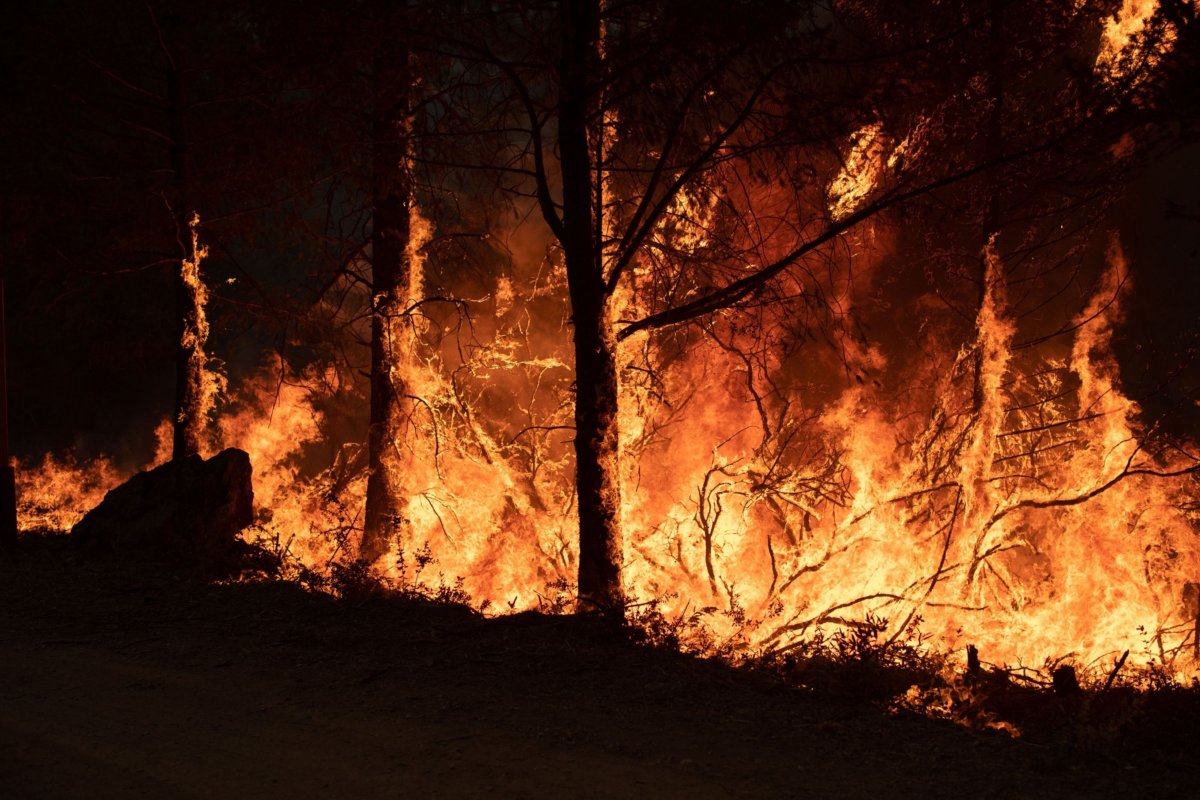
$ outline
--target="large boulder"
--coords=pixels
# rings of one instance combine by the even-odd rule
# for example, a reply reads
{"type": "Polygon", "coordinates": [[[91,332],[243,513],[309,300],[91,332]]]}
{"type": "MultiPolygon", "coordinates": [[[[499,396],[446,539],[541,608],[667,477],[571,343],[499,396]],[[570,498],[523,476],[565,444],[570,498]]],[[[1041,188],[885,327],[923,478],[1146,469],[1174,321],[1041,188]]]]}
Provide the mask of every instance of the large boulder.
{"type": "Polygon", "coordinates": [[[210,575],[233,570],[245,549],[237,535],[253,521],[252,469],[248,453],[230,447],[206,461],[197,455],[173,461],[139,474],[113,490],[71,530],[72,541],[86,550],[126,558],[151,559],[210,575]]]}

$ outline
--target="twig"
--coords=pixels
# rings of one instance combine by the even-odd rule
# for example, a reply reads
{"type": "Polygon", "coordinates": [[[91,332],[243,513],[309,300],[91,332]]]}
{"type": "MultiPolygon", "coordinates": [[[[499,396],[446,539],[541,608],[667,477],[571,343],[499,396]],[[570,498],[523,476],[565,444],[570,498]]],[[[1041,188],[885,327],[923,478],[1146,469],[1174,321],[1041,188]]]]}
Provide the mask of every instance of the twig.
{"type": "Polygon", "coordinates": [[[1118,673],[1123,666],[1131,651],[1126,650],[1116,662],[1113,668],[1109,674],[1103,687],[1101,693],[1107,692],[1112,685],[1118,673]]]}

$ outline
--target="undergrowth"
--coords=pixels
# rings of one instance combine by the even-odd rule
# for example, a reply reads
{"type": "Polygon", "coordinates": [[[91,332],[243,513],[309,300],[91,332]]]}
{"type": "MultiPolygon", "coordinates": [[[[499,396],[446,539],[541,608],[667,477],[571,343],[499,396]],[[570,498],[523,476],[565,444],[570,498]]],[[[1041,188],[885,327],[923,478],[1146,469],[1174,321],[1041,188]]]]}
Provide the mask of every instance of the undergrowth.
{"type": "Polygon", "coordinates": [[[259,529],[252,539],[253,545],[264,553],[269,569],[257,564],[250,575],[243,575],[243,579],[270,579],[290,581],[309,591],[315,591],[352,601],[388,597],[470,606],[472,601],[464,586],[464,578],[448,579],[441,571],[433,572],[438,562],[427,543],[410,555],[402,549],[397,552],[389,570],[385,571],[363,560],[336,557],[346,550],[340,546],[323,570],[312,568],[290,551],[290,543],[281,540],[276,532],[259,529]]]}
{"type": "Polygon", "coordinates": [[[892,631],[886,618],[871,615],[827,629],[819,627],[806,636],[784,646],[753,647],[748,636],[762,621],[748,619],[735,601],[729,609],[703,608],[674,615],[664,614],[663,605],[674,597],[632,606],[626,615],[630,638],[635,642],[710,658],[828,698],[871,702],[896,714],[913,713],[950,722],[978,731],[990,731],[1108,756],[1130,745],[1170,754],[1179,752],[1192,739],[1190,720],[1200,719],[1200,684],[1183,685],[1175,678],[1175,671],[1154,660],[1139,666],[1125,663],[1128,655],[1103,663],[1080,665],[1068,658],[1049,660],[1037,668],[980,663],[977,657],[938,651],[920,631],[921,619],[915,616],[901,631],[892,631]],[[713,633],[714,620],[734,630],[722,638],[713,633]]]}

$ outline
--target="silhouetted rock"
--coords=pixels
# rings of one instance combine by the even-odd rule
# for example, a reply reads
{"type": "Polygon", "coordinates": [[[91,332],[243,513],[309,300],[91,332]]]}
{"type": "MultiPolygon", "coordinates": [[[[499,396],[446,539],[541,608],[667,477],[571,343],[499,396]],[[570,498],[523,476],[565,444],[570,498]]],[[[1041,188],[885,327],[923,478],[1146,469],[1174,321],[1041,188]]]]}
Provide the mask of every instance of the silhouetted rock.
{"type": "Polygon", "coordinates": [[[236,536],[253,521],[252,471],[248,453],[232,447],[205,461],[198,454],[139,473],[112,491],[70,531],[73,542],[89,551],[107,553],[124,558],[143,558],[161,561],[209,575],[224,573],[235,569],[246,548],[236,536]]]}

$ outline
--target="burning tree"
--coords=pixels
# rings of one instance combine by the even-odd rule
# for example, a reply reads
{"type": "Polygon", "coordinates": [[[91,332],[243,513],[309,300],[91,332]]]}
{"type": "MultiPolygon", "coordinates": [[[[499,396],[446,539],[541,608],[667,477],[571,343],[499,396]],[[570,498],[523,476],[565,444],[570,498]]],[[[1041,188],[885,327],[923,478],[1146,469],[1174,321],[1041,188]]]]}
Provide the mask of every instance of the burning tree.
{"type": "Polygon", "coordinates": [[[659,597],[682,617],[703,608],[726,634],[783,652],[820,629],[888,616],[887,636],[902,636],[920,617],[946,647],[964,626],[989,655],[1008,658],[1005,630],[1034,642],[1040,625],[1102,600],[1110,621],[1082,623],[1031,651],[1101,651],[1144,625],[1163,659],[1187,642],[1196,557],[1186,499],[1195,462],[1179,444],[1160,436],[1123,394],[1109,345],[1133,286],[1130,267],[1108,233],[1113,203],[1141,155],[1161,141],[1161,70],[1178,70],[1172,45],[1195,31],[1180,10],[1107,21],[1114,4],[940,3],[919,21],[881,3],[586,3],[356,5],[304,23],[303,66],[282,58],[312,113],[302,123],[324,150],[319,200],[298,201],[293,221],[312,234],[297,261],[320,267],[315,303],[281,337],[306,369],[283,369],[241,393],[246,404],[218,421],[225,444],[246,444],[276,515],[264,524],[314,542],[337,527],[337,546],[312,548],[323,565],[361,530],[361,554],[383,572],[414,556],[462,578],[474,602],[517,608],[538,604],[547,584],[577,577],[580,608],[620,612],[632,598],[659,597]],[[366,385],[370,420],[332,410],[366,385]],[[315,479],[300,478],[319,445],[336,454],[315,479]],[[1114,556],[1085,569],[1089,541],[1114,556]],[[315,66],[309,54],[328,38],[332,55],[315,66]],[[338,504],[336,526],[321,514],[338,504]]]}
{"type": "MultiPolygon", "coordinates": [[[[1043,100],[1057,88],[1034,88],[1033,63],[1048,48],[1093,49],[1098,8],[1027,14],[1017,32],[999,4],[964,3],[918,33],[870,4],[849,4],[833,13],[803,3],[681,11],[666,3],[638,3],[609,8],[595,2],[534,10],[519,4],[508,12],[559,37],[550,52],[502,53],[466,42],[464,53],[499,70],[514,85],[529,137],[527,161],[509,172],[529,177],[529,190],[559,244],[570,295],[575,345],[575,448],[580,528],[579,591],[584,601],[602,606],[620,604],[622,562],[621,373],[627,373],[617,342],[701,320],[729,309],[785,307],[789,299],[830,311],[834,305],[812,268],[885,214],[922,199],[974,195],[978,253],[1001,227],[997,209],[1001,190],[1020,192],[1038,168],[1063,155],[1066,144],[1103,136],[1137,84],[1136,76],[1105,88],[1087,74],[1073,83],[1076,106],[1057,111],[1043,100]],[[933,61],[957,55],[963,71],[906,87],[886,70],[893,63],[933,61]],[[829,206],[813,195],[831,153],[844,159],[839,177],[828,185],[829,206]],[[687,227],[707,240],[701,258],[668,240],[687,227]],[[858,91],[869,100],[862,108],[846,107],[839,99],[858,91]],[[848,154],[832,143],[856,131],[848,154]],[[782,188],[760,178],[767,170],[784,178],[782,188]],[[961,126],[979,124],[985,134],[962,136],[961,126]],[[1019,40],[1020,70],[1008,61],[1019,40]],[[1025,81],[1013,90],[1002,81],[1025,81]]],[[[752,361],[757,350],[731,324],[724,335],[728,350],[743,359],[760,412],[765,408],[752,361]]],[[[698,520],[706,530],[719,509],[703,487],[698,520]]],[[[796,437],[764,420],[763,441],[796,437]]],[[[976,315],[981,313],[989,281],[980,273],[976,315]]],[[[979,383],[987,353],[972,358],[979,383]]],[[[704,323],[708,334],[720,342],[719,323],[704,323]]],[[[818,329],[837,314],[814,318],[818,329]]],[[[979,414],[983,389],[972,391],[979,414]]]]}
{"type": "MultiPolygon", "coordinates": [[[[905,628],[917,615],[971,613],[1021,593],[993,559],[1017,551],[1038,560],[1040,538],[1000,532],[1016,513],[1082,504],[1128,479],[1186,476],[1194,467],[1138,448],[1114,474],[1103,459],[1091,467],[1095,482],[1067,487],[1059,455],[1099,434],[1088,424],[1102,419],[1133,437],[1133,406],[1094,405],[1112,389],[1074,399],[1076,375],[1097,373],[1094,349],[1076,344],[1069,359],[1045,353],[1116,319],[1099,312],[1123,284],[1119,256],[1100,281],[1082,267],[1098,250],[1080,245],[1103,218],[1138,150],[1154,145],[1154,67],[1169,55],[1173,25],[1153,21],[1125,47],[1108,44],[1102,7],[1016,9],[997,3],[965,3],[916,28],[870,4],[844,4],[834,13],[794,5],[673,13],[670,3],[544,7],[517,5],[482,23],[493,35],[536,29],[538,37],[450,38],[462,61],[509,84],[526,139],[500,148],[511,193],[534,202],[555,241],[571,304],[579,592],[585,606],[618,607],[625,596],[621,575],[640,591],[721,594],[732,611],[751,585],[759,611],[778,609],[789,617],[767,637],[774,644],[873,609],[898,609],[905,628]],[[917,341],[946,336],[922,364],[869,341],[863,324],[882,322],[870,296],[873,264],[933,243],[924,274],[951,308],[967,326],[918,306],[917,341]],[[646,477],[669,443],[676,466],[684,462],[683,424],[703,382],[739,376],[744,412],[708,396],[706,407],[728,412],[722,436],[709,424],[685,435],[710,442],[711,460],[696,478],[694,500],[673,504],[647,495],[679,496],[681,482],[646,477]],[[869,589],[835,591],[826,581],[865,570],[877,570],[869,589]],[[908,392],[901,419],[871,418],[870,404],[896,404],[898,391],[908,392]],[[884,543],[889,526],[921,556],[899,559],[884,543]],[[871,451],[865,430],[898,447],[896,456],[871,451]],[[846,389],[804,375],[840,373],[853,381],[846,389]],[[949,575],[966,599],[943,599],[949,575]],[[917,239],[893,224],[900,218],[928,236],[917,239]],[[803,344],[821,339],[831,345],[823,357],[803,344]],[[1056,52],[1062,57],[1052,74],[1038,64],[1056,52]]],[[[908,277],[897,293],[923,305],[932,297],[908,277]]],[[[899,336],[915,335],[891,320],[899,336]]]]}
{"type": "Polygon", "coordinates": [[[179,43],[179,16],[169,10],[162,25],[154,8],[148,5],[148,11],[161,49],[166,87],[165,109],[168,125],[166,132],[158,132],[168,145],[170,168],[169,190],[164,193],[164,202],[174,221],[179,267],[175,283],[177,325],[176,386],[173,419],[172,459],[178,460],[200,452],[203,435],[213,408],[220,381],[211,371],[205,348],[208,335],[207,292],[200,268],[207,251],[199,242],[200,217],[196,210],[191,171],[191,145],[188,120],[190,103],[188,77],[179,43]]]}
{"type": "MultiPolygon", "coordinates": [[[[462,58],[511,82],[528,139],[524,158],[514,158],[512,146],[501,152],[514,165],[499,171],[528,187],[513,190],[532,198],[559,246],[570,301],[575,371],[574,438],[579,549],[579,596],[586,605],[613,610],[622,606],[621,566],[624,558],[621,454],[633,441],[620,435],[621,360],[617,339],[702,316],[711,308],[673,308],[618,326],[618,318],[648,301],[630,289],[649,252],[662,247],[668,227],[702,228],[704,223],[690,218],[688,203],[703,203],[717,167],[769,146],[777,131],[768,123],[786,69],[805,56],[774,64],[754,48],[783,44],[763,37],[768,16],[777,14],[784,27],[813,21],[805,10],[779,8],[678,10],[667,4],[633,4],[616,10],[591,2],[534,9],[518,4],[488,22],[492,31],[520,24],[542,31],[550,51],[520,38],[500,46],[456,39],[462,58]]],[[[732,290],[724,303],[731,306],[755,287],[732,290]]],[[[687,281],[661,280],[687,292],[687,281]]]]}
{"type": "MultiPolygon", "coordinates": [[[[372,562],[386,550],[389,540],[396,535],[403,537],[407,521],[403,507],[408,444],[408,407],[412,401],[407,373],[413,361],[415,342],[413,313],[422,298],[422,260],[419,253],[424,243],[424,223],[416,203],[413,168],[414,119],[418,82],[415,58],[403,44],[378,49],[374,67],[374,105],[372,111],[372,213],[371,232],[372,300],[370,374],[370,424],[368,438],[368,476],[361,556],[372,562]]],[[[398,27],[401,40],[411,34],[405,29],[408,19],[401,19],[398,27]]]]}

